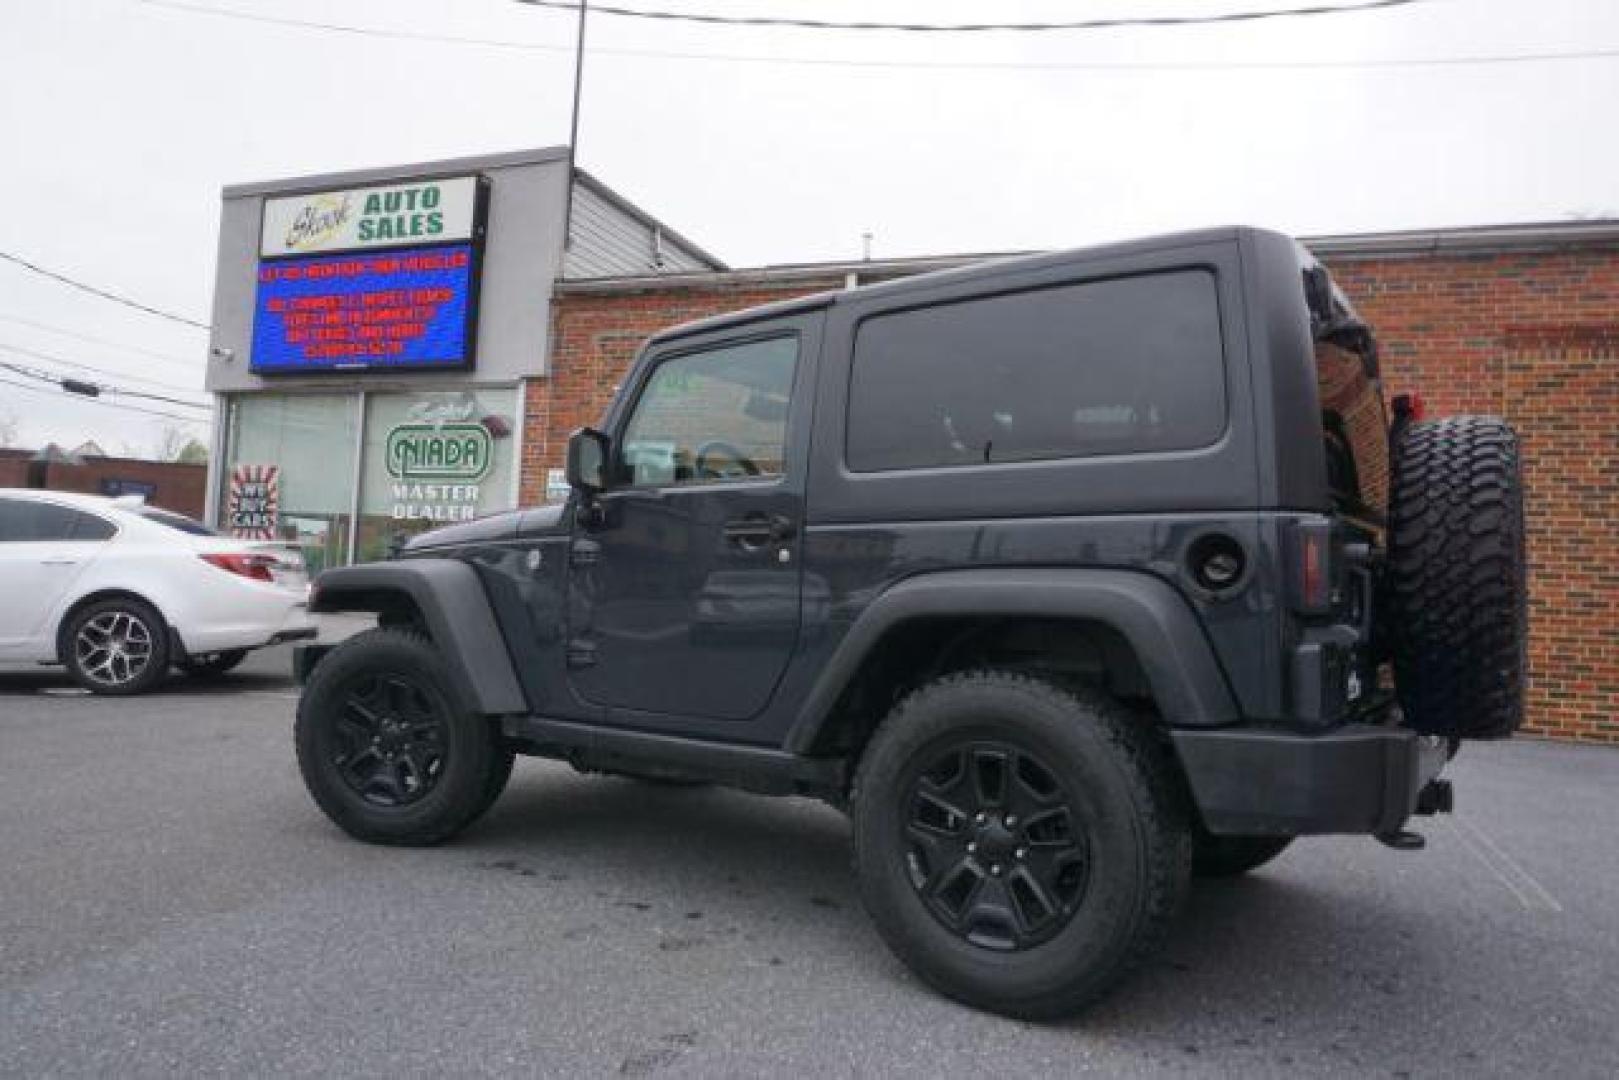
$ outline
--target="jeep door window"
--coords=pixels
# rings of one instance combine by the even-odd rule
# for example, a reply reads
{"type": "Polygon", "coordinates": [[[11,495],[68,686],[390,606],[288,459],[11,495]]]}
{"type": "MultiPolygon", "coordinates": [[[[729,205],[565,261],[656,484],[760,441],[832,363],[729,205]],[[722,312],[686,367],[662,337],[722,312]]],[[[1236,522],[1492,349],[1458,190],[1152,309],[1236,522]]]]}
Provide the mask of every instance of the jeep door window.
{"type": "Polygon", "coordinates": [[[909,469],[1198,448],[1216,441],[1226,425],[1225,368],[1214,274],[1203,270],[1185,270],[1046,288],[937,305],[869,318],[857,331],[851,378],[847,450],[850,467],[857,471],[909,469]]]}
{"type": "Polygon", "coordinates": [[[649,377],[625,429],[618,458],[622,475],[631,486],[674,486],[779,477],[784,473],[787,415],[799,347],[795,337],[776,337],[676,355],[659,363],[649,377]]]}

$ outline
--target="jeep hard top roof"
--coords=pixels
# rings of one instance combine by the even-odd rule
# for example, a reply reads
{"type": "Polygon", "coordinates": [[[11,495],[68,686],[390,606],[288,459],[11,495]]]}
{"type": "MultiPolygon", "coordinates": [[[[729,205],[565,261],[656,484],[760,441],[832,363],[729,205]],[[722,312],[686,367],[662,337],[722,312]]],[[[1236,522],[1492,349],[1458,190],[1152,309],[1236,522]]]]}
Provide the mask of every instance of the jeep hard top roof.
{"type": "MultiPolygon", "coordinates": [[[[966,266],[934,271],[895,280],[840,290],[832,290],[678,324],[653,335],[648,344],[659,344],[688,335],[705,334],[762,320],[800,314],[875,296],[898,296],[910,291],[922,291],[944,283],[988,279],[1008,273],[1139,255],[1202,244],[1233,241],[1244,235],[1283,236],[1274,231],[1246,226],[1229,226],[1172,233],[1081,248],[990,259],[966,266]]],[[[1300,247],[1301,259],[1310,257],[1300,247]]]]}

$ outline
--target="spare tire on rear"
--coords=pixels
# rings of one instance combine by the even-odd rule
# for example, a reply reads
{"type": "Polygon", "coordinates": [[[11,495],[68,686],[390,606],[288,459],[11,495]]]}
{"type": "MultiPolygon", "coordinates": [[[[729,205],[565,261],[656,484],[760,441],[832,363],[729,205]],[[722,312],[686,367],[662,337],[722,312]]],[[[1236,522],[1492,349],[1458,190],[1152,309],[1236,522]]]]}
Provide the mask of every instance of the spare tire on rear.
{"type": "Polygon", "coordinates": [[[1527,660],[1527,605],[1523,497],[1517,436],[1502,419],[1484,416],[1462,416],[1405,425],[1393,447],[1389,518],[1389,558],[1383,610],[1399,697],[1407,725],[1423,733],[1463,738],[1502,738],[1517,730],[1523,718],[1527,660]]]}

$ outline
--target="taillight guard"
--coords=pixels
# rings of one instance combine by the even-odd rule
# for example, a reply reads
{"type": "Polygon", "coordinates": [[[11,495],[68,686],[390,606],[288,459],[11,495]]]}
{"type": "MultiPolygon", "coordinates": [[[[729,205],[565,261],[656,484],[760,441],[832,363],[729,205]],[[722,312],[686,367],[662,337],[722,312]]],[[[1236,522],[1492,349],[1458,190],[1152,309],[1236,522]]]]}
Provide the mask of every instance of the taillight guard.
{"type": "Polygon", "coordinates": [[[1330,523],[1325,522],[1302,521],[1294,523],[1289,535],[1289,578],[1294,609],[1307,614],[1324,614],[1331,610],[1332,589],[1330,561],[1332,536],[1330,523]]]}

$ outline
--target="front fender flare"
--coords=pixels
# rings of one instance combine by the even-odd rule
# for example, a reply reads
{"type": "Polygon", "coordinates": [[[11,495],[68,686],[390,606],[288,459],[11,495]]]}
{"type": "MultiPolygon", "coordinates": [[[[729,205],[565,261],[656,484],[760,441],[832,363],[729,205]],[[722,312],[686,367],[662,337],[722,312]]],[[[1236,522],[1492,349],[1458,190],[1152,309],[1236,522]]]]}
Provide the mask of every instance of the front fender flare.
{"type": "Polygon", "coordinates": [[[328,570],[318,577],[310,603],[311,612],[382,612],[395,605],[402,594],[421,615],[427,633],[446,659],[463,702],[480,714],[499,715],[527,712],[527,705],[509,652],[478,574],[469,564],[455,559],[426,558],[397,560],[328,570]]]}
{"type": "Polygon", "coordinates": [[[934,572],[906,579],[884,592],[863,611],[843,639],[805,701],[788,735],[787,750],[808,753],[848,682],[885,635],[903,623],[921,619],[965,616],[1082,619],[1111,626],[1128,641],[1139,659],[1163,718],[1172,726],[1212,727],[1239,719],[1235,699],[1197,617],[1175,587],[1147,573],[1121,570],[970,569],[934,572]]]}

